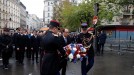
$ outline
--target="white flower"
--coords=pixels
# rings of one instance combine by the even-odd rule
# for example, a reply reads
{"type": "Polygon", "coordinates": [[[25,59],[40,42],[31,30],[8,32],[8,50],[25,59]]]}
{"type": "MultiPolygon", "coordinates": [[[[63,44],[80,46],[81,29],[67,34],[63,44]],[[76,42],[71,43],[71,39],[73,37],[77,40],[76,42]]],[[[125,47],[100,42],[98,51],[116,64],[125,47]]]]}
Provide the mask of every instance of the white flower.
{"type": "Polygon", "coordinates": [[[80,48],[82,52],[86,52],[86,49],[83,47],[80,48]]]}
{"type": "Polygon", "coordinates": [[[77,50],[74,46],[73,50],[76,51],[77,50]]]}
{"type": "Polygon", "coordinates": [[[86,52],[86,50],[87,49],[83,48],[83,52],[86,52]]]}
{"type": "Polygon", "coordinates": [[[68,55],[69,59],[73,59],[73,54],[71,53],[70,55],[69,53],[69,57],[68,55]]]}
{"type": "Polygon", "coordinates": [[[79,59],[80,58],[80,54],[78,54],[75,56],[79,59]]]}

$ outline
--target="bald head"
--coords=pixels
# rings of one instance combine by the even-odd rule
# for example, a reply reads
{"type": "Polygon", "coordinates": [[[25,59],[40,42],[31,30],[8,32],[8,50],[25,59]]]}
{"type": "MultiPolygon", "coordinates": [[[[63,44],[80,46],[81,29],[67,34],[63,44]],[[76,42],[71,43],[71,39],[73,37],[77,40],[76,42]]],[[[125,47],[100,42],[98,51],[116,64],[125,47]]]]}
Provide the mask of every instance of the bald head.
{"type": "Polygon", "coordinates": [[[66,37],[69,35],[69,29],[65,28],[63,31],[63,36],[66,37]]]}

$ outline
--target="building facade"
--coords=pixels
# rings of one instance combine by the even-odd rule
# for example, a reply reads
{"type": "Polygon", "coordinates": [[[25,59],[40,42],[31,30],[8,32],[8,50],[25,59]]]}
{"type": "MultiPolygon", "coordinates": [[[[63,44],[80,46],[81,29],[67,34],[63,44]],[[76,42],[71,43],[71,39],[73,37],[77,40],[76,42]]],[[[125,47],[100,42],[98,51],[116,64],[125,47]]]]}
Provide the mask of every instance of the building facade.
{"type": "Polygon", "coordinates": [[[40,18],[41,24],[40,23],[40,28],[45,27],[47,27],[47,25],[45,25],[43,18],[40,18]]]}
{"type": "Polygon", "coordinates": [[[0,0],[0,33],[2,33],[4,27],[10,28],[12,30],[18,27],[20,27],[20,11],[19,4],[19,0],[0,0]]]}
{"type": "MultiPolygon", "coordinates": [[[[55,12],[59,9],[55,9],[55,6],[58,5],[62,4],[63,1],[66,1],[64,0],[44,0],[44,5],[43,16],[43,20],[45,24],[49,24],[50,20],[54,19],[53,16],[54,16],[59,13],[55,12]]],[[[77,5],[83,1],[81,0],[67,0],[70,2],[77,5]]]]}
{"type": "Polygon", "coordinates": [[[28,14],[28,16],[26,20],[27,26],[30,31],[35,30],[39,30],[40,29],[42,25],[41,26],[42,21],[34,14],[28,14]]]}
{"type": "Polygon", "coordinates": [[[48,24],[52,18],[53,16],[53,10],[54,4],[58,3],[59,0],[44,0],[44,13],[43,11],[44,16],[43,16],[45,24],[48,24]]]}
{"type": "Polygon", "coordinates": [[[22,2],[18,3],[20,4],[20,27],[24,29],[28,28],[27,27],[26,22],[26,17],[27,13],[26,12],[26,7],[25,6],[22,2]]]}

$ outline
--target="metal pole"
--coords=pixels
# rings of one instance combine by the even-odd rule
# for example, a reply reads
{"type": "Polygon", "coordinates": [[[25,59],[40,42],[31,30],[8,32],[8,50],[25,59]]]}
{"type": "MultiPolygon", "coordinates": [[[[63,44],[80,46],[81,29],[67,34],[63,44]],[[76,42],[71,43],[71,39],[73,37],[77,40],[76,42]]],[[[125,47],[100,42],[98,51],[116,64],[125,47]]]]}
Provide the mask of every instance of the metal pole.
{"type": "MultiPolygon", "coordinates": [[[[95,37],[94,41],[95,45],[94,47],[96,48],[94,48],[96,52],[97,50],[97,26],[96,28],[97,24],[94,25],[95,31],[95,37]]],[[[94,6],[95,12],[95,16],[98,16],[98,3],[95,3],[94,6]]]]}

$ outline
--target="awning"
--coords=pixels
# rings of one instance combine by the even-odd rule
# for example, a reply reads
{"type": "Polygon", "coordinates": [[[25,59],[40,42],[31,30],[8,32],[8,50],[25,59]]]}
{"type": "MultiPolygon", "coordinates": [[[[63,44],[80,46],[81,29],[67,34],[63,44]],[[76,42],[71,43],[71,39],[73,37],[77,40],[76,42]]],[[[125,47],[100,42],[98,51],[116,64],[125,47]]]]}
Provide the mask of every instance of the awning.
{"type": "Polygon", "coordinates": [[[100,30],[113,31],[111,30],[122,31],[134,31],[134,25],[106,25],[104,26],[98,26],[97,29],[100,30]]]}
{"type": "Polygon", "coordinates": [[[50,28],[46,27],[44,27],[39,30],[43,31],[46,31],[50,28]]]}

